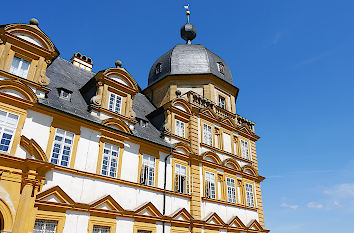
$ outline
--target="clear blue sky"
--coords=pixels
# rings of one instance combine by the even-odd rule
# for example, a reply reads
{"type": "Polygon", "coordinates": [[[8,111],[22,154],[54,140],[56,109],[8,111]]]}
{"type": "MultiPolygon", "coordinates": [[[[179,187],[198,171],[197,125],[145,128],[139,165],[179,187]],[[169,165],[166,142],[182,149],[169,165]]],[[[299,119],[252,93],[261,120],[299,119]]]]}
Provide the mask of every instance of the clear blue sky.
{"type": "MultiPolygon", "coordinates": [[[[194,43],[200,43],[223,58],[231,68],[234,82],[240,89],[237,105],[238,113],[257,123],[256,129],[261,138],[257,145],[261,175],[267,177],[262,186],[266,226],[274,233],[317,233],[354,232],[354,165],[353,150],[354,112],[353,108],[354,98],[354,0],[331,1],[327,0],[221,0],[217,1],[201,0],[191,0],[191,22],[197,27],[198,33],[194,43]]],[[[157,58],[177,43],[183,43],[179,36],[179,29],[185,22],[183,5],[186,1],[149,1],[143,0],[117,1],[75,1],[5,1],[1,3],[3,9],[0,24],[27,22],[32,17],[38,18],[41,27],[53,41],[65,59],[70,59],[72,54],[78,51],[91,57],[94,62],[94,72],[114,66],[114,61],[120,59],[142,88],[146,87],[148,73],[151,65],[157,58]]]]}

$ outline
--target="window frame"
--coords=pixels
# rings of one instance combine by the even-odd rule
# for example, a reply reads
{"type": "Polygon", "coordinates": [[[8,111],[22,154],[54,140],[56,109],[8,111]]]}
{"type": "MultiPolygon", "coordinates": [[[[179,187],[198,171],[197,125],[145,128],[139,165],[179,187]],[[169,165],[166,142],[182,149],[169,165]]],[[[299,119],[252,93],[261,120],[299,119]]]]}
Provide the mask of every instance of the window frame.
{"type": "Polygon", "coordinates": [[[227,105],[226,102],[226,98],[223,96],[219,94],[218,97],[218,106],[223,109],[227,110],[226,105],[227,105]],[[223,105],[222,107],[221,100],[223,100],[223,105]]]}
{"type": "Polygon", "coordinates": [[[158,162],[156,157],[148,154],[143,153],[145,154],[141,154],[141,160],[139,168],[139,175],[138,180],[139,178],[139,184],[148,186],[155,187],[157,186],[156,182],[157,176],[157,166],[158,162]],[[152,167],[150,163],[151,162],[150,159],[154,159],[154,163],[152,167]],[[147,158],[150,160],[147,162],[145,162],[144,159],[147,158]],[[150,180],[150,173],[152,169],[152,177],[150,180]],[[147,175],[148,176],[146,178],[145,175],[147,175]],[[151,183],[148,182],[151,181],[151,183]]]}
{"type": "Polygon", "coordinates": [[[172,184],[173,186],[172,188],[175,192],[184,194],[188,194],[190,193],[189,174],[189,167],[187,162],[181,161],[173,161],[173,180],[172,184]],[[177,185],[179,186],[180,182],[179,180],[180,180],[178,176],[183,176],[183,174],[177,174],[180,169],[177,169],[177,166],[186,168],[185,169],[185,176],[184,174],[185,180],[185,184],[183,190],[181,191],[177,185]]]}
{"type": "Polygon", "coordinates": [[[122,96],[118,94],[113,92],[109,92],[108,99],[108,104],[107,109],[112,112],[119,114],[122,114],[123,102],[123,96],[122,96]],[[120,98],[119,112],[116,111],[117,103],[117,98],[120,98]],[[111,99],[113,95],[114,97],[113,103],[111,103],[111,99]],[[111,108],[112,105],[112,110],[111,108]]]}
{"type": "Polygon", "coordinates": [[[94,224],[92,229],[92,233],[95,233],[95,227],[102,228],[108,228],[108,233],[110,233],[111,229],[111,227],[109,226],[103,226],[95,224],[94,224]]]}
{"type": "Polygon", "coordinates": [[[226,182],[226,198],[227,202],[236,204],[238,202],[237,199],[237,180],[234,178],[228,176],[227,175],[225,180],[226,182]],[[231,196],[233,191],[233,199],[235,201],[229,200],[232,199],[232,197],[230,198],[229,194],[229,187],[230,187],[230,189],[234,189],[233,190],[231,190],[231,192],[231,196]],[[232,187],[230,186],[229,185],[229,181],[227,180],[233,180],[233,184],[234,186],[232,187]]]}
{"type": "MultiPolygon", "coordinates": [[[[215,172],[209,170],[205,170],[204,173],[204,197],[210,199],[216,200],[218,196],[217,193],[217,175],[215,172]],[[214,198],[213,195],[213,191],[211,190],[211,193],[207,195],[207,189],[211,189],[212,187],[206,187],[210,185],[208,185],[207,180],[209,175],[206,174],[212,174],[214,178],[214,198]]],[[[208,182],[210,182],[209,180],[208,182]]]]}
{"type": "Polygon", "coordinates": [[[120,161],[121,161],[120,150],[121,150],[120,146],[111,143],[105,142],[103,142],[103,145],[101,163],[100,174],[108,177],[117,178],[119,173],[120,161]],[[106,146],[109,146],[111,151],[110,154],[107,154],[108,159],[109,157],[107,169],[107,174],[103,174],[103,169],[105,156],[105,152],[106,146]],[[112,155],[113,149],[114,147],[119,148],[115,151],[117,156],[116,157],[115,175],[113,176],[111,175],[112,161],[112,159],[115,157],[112,155]]]}
{"type": "Polygon", "coordinates": [[[32,61],[17,55],[16,53],[13,57],[13,58],[10,65],[9,72],[10,73],[19,77],[26,79],[28,78],[28,76],[32,61]],[[26,72],[25,70],[25,75],[21,75],[19,71],[23,69],[22,68],[24,61],[28,63],[28,66],[26,72]],[[13,69],[13,64],[15,60],[15,59],[19,59],[19,62],[18,67],[14,68],[13,69]]]}
{"type": "Polygon", "coordinates": [[[202,123],[202,129],[203,143],[205,144],[213,147],[214,139],[213,141],[214,136],[213,131],[213,126],[210,125],[205,123],[202,123]],[[210,128],[210,143],[211,144],[207,143],[206,137],[205,139],[206,133],[205,127],[206,128],[210,128]]]}
{"type": "Polygon", "coordinates": [[[256,202],[254,185],[250,183],[245,182],[244,185],[245,189],[244,187],[245,197],[245,204],[247,207],[251,207],[255,208],[256,206],[256,202]],[[250,192],[247,190],[247,186],[250,186],[251,188],[251,192],[250,192]],[[249,198],[251,198],[250,203],[249,205],[249,198]],[[250,194],[248,195],[249,192],[250,194]]]}
{"type": "Polygon", "coordinates": [[[175,135],[180,137],[182,138],[186,138],[186,123],[183,121],[177,118],[175,118],[175,125],[173,126],[175,126],[174,130],[175,128],[174,132],[175,130],[175,135]],[[183,125],[183,136],[180,135],[182,134],[180,134],[178,129],[181,129],[178,126],[178,122],[180,126],[183,125]]]}
{"type": "Polygon", "coordinates": [[[241,153],[241,157],[245,159],[251,160],[250,142],[248,140],[240,139],[240,145],[241,153]],[[248,144],[247,145],[247,150],[244,150],[244,143],[248,144]],[[247,151],[247,156],[244,156],[244,151],[247,151]]]}
{"type": "Polygon", "coordinates": [[[10,139],[10,143],[6,146],[8,147],[6,151],[1,150],[0,149],[1,153],[5,153],[10,154],[14,143],[18,128],[20,123],[21,115],[2,109],[0,109],[3,113],[4,111],[6,120],[3,122],[5,123],[0,123],[1,128],[0,133],[0,147],[4,146],[2,144],[3,139],[4,140],[9,140],[3,138],[3,137],[6,132],[9,136],[11,134],[7,131],[11,130],[12,132],[11,138],[10,139]],[[15,125],[12,127],[10,127],[9,123],[7,120],[9,118],[10,114],[18,117],[17,118],[15,125]]]}
{"type": "Polygon", "coordinates": [[[59,166],[68,167],[68,168],[71,167],[71,161],[73,157],[75,146],[76,139],[76,135],[75,133],[68,130],[66,130],[56,127],[58,128],[55,128],[54,134],[51,147],[50,154],[49,162],[59,166]],[[60,149],[59,157],[57,158],[58,160],[58,164],[53,163],[52,160],[53,156],[53,152],[55,145],[56,138],[58,130],[60,130],[64,131],[64,140],[61,145],[63,146],[60,149]],[[61,165],[62,161],[63,154],[64,148],[63,142],[65,141],[66,137],[66,133],[70,133],[73,134],[72,139],[72,143],[70,146],[70,154],[66,156],[68,156],[67,166],[61,165]],[[60,156],[60,160],[59,158],[60,156]]]}

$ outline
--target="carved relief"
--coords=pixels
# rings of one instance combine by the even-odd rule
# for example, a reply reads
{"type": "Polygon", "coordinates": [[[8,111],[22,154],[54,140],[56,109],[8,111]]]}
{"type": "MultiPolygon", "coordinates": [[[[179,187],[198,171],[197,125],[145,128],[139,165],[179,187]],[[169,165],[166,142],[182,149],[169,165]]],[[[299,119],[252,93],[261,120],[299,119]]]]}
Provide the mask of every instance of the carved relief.
{"type": "Polygon", "coordinates": [[[103,89],[104,87],[102,82],[98,82],[97,85],[98,89],[97,87],[97,93],[95,97],[94,95],[91,99],[91,101],[93,104],[101,106],[102,105],[102,101],[103,89]]]}

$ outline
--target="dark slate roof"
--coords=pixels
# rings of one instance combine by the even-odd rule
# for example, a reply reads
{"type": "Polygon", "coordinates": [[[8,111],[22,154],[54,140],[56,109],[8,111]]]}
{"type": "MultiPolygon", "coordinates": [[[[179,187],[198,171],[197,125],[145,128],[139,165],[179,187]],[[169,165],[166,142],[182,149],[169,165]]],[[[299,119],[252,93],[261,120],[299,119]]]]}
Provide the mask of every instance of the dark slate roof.
{"type": "MultiPolygon", "coordinates": [[[[89,113],[87,104],[81,94],[79,89],[87,83],[95,74],[95,73],[84,70],[73,65],[69,62],[62,58],[58,57],[48,68],[46,73],[51,82],[47,87],[51,90],[45,99],[39,99],[39,103],[79,117],[98,123],[102,122],[100,119],[93,116],[89,113]],[[59,88],[63,88],[72,92],[71,101],[66,100],[59,98],[59,88]]],[[[135,136],[166,146],[171,146],[160,137],[161,133],[150,123],[146,117],[146,115],[150,113],[156,109],[144,95],[138,92],[133,102],[133,110],[135,111],[138,122],[132,132],[135,136]],[[141,124],[140,119],[144,120],[146,124],[141,124]]]]}
{"type": "Polygon", "coordinates": [[[155,62],[150,70],[148,82],[149,86],[164,78],[169,75],[194,74],[212,74],[227,82],[233,86],[232,76],[229,68],[225,62],[218,56],[203,46],[199,44],[178,44],[162,56],[155,62]],[[220,73],[217,66],[217,62],[221,62],[224,66],[224,74],[220,73]],[[156,75],[156,66],[161,62],[161,72],[156,75]]]}

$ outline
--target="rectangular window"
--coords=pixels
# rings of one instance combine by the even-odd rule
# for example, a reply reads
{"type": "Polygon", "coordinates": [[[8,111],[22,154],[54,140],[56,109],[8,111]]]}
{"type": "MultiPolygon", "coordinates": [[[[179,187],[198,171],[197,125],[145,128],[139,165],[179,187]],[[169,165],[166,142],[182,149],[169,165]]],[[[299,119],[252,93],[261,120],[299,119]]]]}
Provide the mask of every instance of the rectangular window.
{"type": "Polygon", "coordinates": [[[117,175],[118,158],[119,152],[119,147],[108,143],[104,143],[104,146],[102,158],[102,163],[101,174],[107,176],[109,176],[115,178],[117,175]]]}
{"type": "Polygon", "coordinates": [[[251,184],[245,183],[246,200],[246,205],[250,207],[254,207],[255,206],[254,203],[253,185],[251,184]]]}
{"type": "Polygon", "coordinates": [[[69,165],[71,155],[72,151],[74,137],[74,133],[57,128],[55,134],[52,151],[51,158],[51,162],[54,164],[63,166],[68,167],[69,165]]]}
{"type": "Polygon", "coordinates": [[[219,97],[219,107],[224,108],[222,109],[226,109],[226,102],[224,97],[220,96],[219,97]]]}
{"type": "Polygon", "coordinates": [[[112,93],[110,93],[109,104],[109,110],[120,114],[121,112],[122,97],[116,94],[112,93]]]}
{"type": "Polygon", "coordinates": [[[35,223],[33,233],[56,233],[57,221],[40,220],[36,220],[35,223]]]}
{"type": "Polygon", "coordinates": [[[224,133],[223,134],[223,150],[230,153],[232,152],[231,147],[231,138],[230,134],[224,133]]]}
{"type": "Polygon", "coordinates": [[[27,78],[28,73],[30,65],[30,62],[22,58],[20,58],[16,56],[14,56],[9,72],[13,74],[23,78],[27,78]]]}
{"type": "Polygon", "coordinates": [[[94,226],[93,229],[93,233],[109,233],[110,231],[110,227],[98,226],[94,226]]]}
{"type": "Polygon", "coordinates": [[[188,193],[187,172],[187,167],[179,164],[176,164],[175,167],[175,191],[181,193],[188,193]]]}
{"type": "Polygon", "coordinates": [[[225,70],[224,72],[225,68],[224,70],[224,64],[220,62],[217,62],[218,71],[223,74],[224,74],[225,70]]]}
{"type": "Polygon", "coordinates": [[[203,125],[203,139],[204,143],[210,146],[212,146],[212,130],[211,126],[204,124],[203,125]]]}
{"type": "Polygon", "coordinates": [[[3,152],[9,153],[13,141],[19,118],[19,116],[5,111],[0,110],[0,139],[1,137],[0,146],[0,151],[3,152]]]}
{"type": "Polygon", "coordinates": [[[226,178],[227,184],[227,192],[228,202],[235,203],[236,203],[236,193],[235,180],[231,178],[226,178]]]}
{"type": "Polygon", "coordinates": [[[185,136],[185,123],[181,121],[176,119],[175,122],[176,126],[175,124],[175,133],[176,135],[184,138],[185,136]]]}
{"type": "Polygon", "coordinates": [[[205,173],[205,196],[208,198],[212,199],[216,199],[215,182],[215,177],[214,173],[206,172],[205,173]]]}
{"type": "Polygon", "coordinates": [[[243,140],[241,140],[241,145],[242,157],[248,159],[249,159],[249,149],[248,142],[243,140]]]}
{"type": "Polygon", "coordinates": [[[142,230],[138,230],[137,233],[153,233],[150,231],[142,230]]]}
{"type": "Polygon", "coordinates": [[[140,183],[143,184],[151,186],[154,186],[154,182],[155,164],[155,157],[147,155],[143,155],[142,166],[141,168],[140,183]]]}

